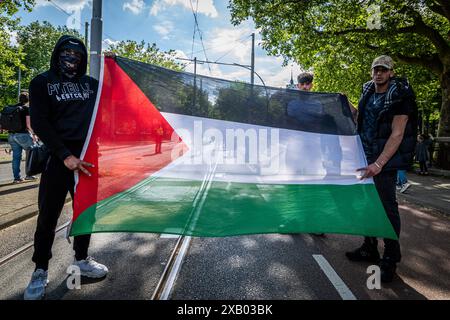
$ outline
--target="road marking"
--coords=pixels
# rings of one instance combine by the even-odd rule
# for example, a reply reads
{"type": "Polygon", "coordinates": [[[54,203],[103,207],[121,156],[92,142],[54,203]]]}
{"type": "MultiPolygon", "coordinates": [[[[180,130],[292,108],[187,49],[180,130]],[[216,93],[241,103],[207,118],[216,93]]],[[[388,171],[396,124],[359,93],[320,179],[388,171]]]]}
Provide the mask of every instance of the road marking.
{"type": "Polygon", "coordinates": [[[313,257],[319,265],[322,270],[333,285],[343,300],[357,300],[357,299],[329,263],[322,255],[313,255],[313,257]]]}

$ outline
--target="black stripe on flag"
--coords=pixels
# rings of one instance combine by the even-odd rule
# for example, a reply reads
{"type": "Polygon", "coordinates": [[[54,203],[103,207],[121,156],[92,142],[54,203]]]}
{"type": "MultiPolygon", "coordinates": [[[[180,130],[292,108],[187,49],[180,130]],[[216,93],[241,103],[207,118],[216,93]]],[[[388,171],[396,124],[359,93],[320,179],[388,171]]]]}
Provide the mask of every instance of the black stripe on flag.
{"type": "Polygon", "coordinates": [[[349,105],[346,97],[340,94],[305,92],[296,90],[267,87],[235,81],[231,81],[193,74],[185,72],[179,72],[117,56],[116,61],[155,106],[162,112],[172,113],[272,127],[326,134],[343,135],[355,135],[356,131],[349,105]]]}

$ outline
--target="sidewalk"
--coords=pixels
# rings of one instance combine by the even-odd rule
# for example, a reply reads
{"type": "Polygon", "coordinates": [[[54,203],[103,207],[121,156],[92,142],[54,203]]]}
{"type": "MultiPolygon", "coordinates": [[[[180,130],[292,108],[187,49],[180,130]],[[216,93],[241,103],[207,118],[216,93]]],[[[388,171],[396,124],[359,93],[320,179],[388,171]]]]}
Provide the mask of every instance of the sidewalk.
{"type": "Polygon", "coordinates": [[[0,184],[0,230],[1,230],[15,224],[32,217],[36,215],[38,211],[37,204],[39,182],[28,182],[30,183],[11,184],[13,183],[0,184]]]}
{"type": "MultiPolygon", "coordinates": [[[[432,175],[422,176],[408,171],[407,177],[411,186],[402,194],[398,192],[397,194],[399,201],[404,200],[421,206],[427,208],[434,209],[450,217],[450,180],[449,176],[445,177],[432,175]]],[[[430,173],[437,172],[430,170],[430,173]]]]}
{"type": "MultiPolygon", "coordinates": [[[[39,181],[29,182],[25,182],[17,184],[12,183],[13,178],[11,160],[12,155],[5,152],[5,149],[9,148],[9,144],[2,142],[0,144],[0,230],[1,230],[37,215],[38,211],[38,204],[37,206],[39,181]]],[[[22,161],[21,168],[22,175],[25,175],[24,171],[25,163],[26,162],[22,161]]],[[[70,202],[70,196],[67,197],[66,203],[70,202]]],[[[25,154],[23,154],[23,159],[25,159],[25,154]]]]}

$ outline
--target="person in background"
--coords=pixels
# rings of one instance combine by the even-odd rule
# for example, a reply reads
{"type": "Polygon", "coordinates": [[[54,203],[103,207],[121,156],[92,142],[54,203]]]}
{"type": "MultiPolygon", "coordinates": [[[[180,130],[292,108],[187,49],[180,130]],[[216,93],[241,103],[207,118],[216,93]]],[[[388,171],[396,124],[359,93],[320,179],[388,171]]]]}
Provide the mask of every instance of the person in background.
{"type": "Polygon", "coordinates": [[[420,166],[420,170],[419,174],[422,175],[428,175],[428,171],[427,162],[429,158],[428,157],[428,145],[425,141],[423,135],[418,135],[417,140],[417,144],[415,153],[416,161],[418,161],[420,166]]]}
{"type": "Polygon", "coordinates": [[[306,72],[302,72],[304,73],[300,73],[297,78],[298,82],[297,87],[300,91],[311,91],[313,86],[313,81],[314,77],[312,73],[306,72]]]}
{"type": "Polygon", "coordinates": [[[403,193],[412,185],[408,182],[406,170],[398,170],[397,175],[397,190],[401,193],[403,193]]]}
{"type": "Polygon", "coordinates": [[[9,132],[8,139],[8,143],[10,144],[13,155],[12,158],[12,169],[14,178],[13,183],[20,183],[26,181],[35,181],[37,178],[33,176],[27,176],[24,178],[21,177],[21,166],[22,156],[23,150],[28,151],[33,144],[37,139],[31,127],[29,111],[29,93],[24,91],[20,93],[19,99],[19,103],[14,107],[20,108],[19,111],[21,122],[22,122],[21,129],[15,132],[9,132]]]}
{"type": "MultiPolygon", "coordinates": [[[[299,74],[297,78],[298,82],[297,86],[298,90],[302,91],[306,91],[308,92],[312,90],[314,77],[312,73],[306,72],[304,72],[299,74]]],[[[323,233],[312,233],[312,235],[322,237],[326,235],[323,233]]]]}
{"type": "Polygon", "coordinates": [[[433,143],[434,139],[432,135],[430,134],[424,134],[424,142],[426,146],[427,144],[428,154],[428,168],[430,168],[432,167],[433,151],[433,143]]]}

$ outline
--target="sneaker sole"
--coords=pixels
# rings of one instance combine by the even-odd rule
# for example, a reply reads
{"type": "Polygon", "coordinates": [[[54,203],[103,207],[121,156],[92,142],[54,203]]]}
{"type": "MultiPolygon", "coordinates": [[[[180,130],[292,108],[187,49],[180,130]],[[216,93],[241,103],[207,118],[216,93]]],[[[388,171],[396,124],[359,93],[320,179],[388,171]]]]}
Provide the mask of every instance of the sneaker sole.
{"type": "Polygon", "coordinates": [[[408,186],[403,190],[400,190],[400,193],[404,193],[409,189],[410,185],[408,186]]]}
{"type": "MultiPolygon", "coordinates": [[[[39,300],[43,300],[46,295],[46,291],[44,288],[44,290],[43,294],[39,297],[34,298],[26,297],[24,294],[24,300],[28,301],[39,300]]],[[[47,280],[44,287],[45,288],[48,286],[49,281],[47,278],[47,280]]]]}

